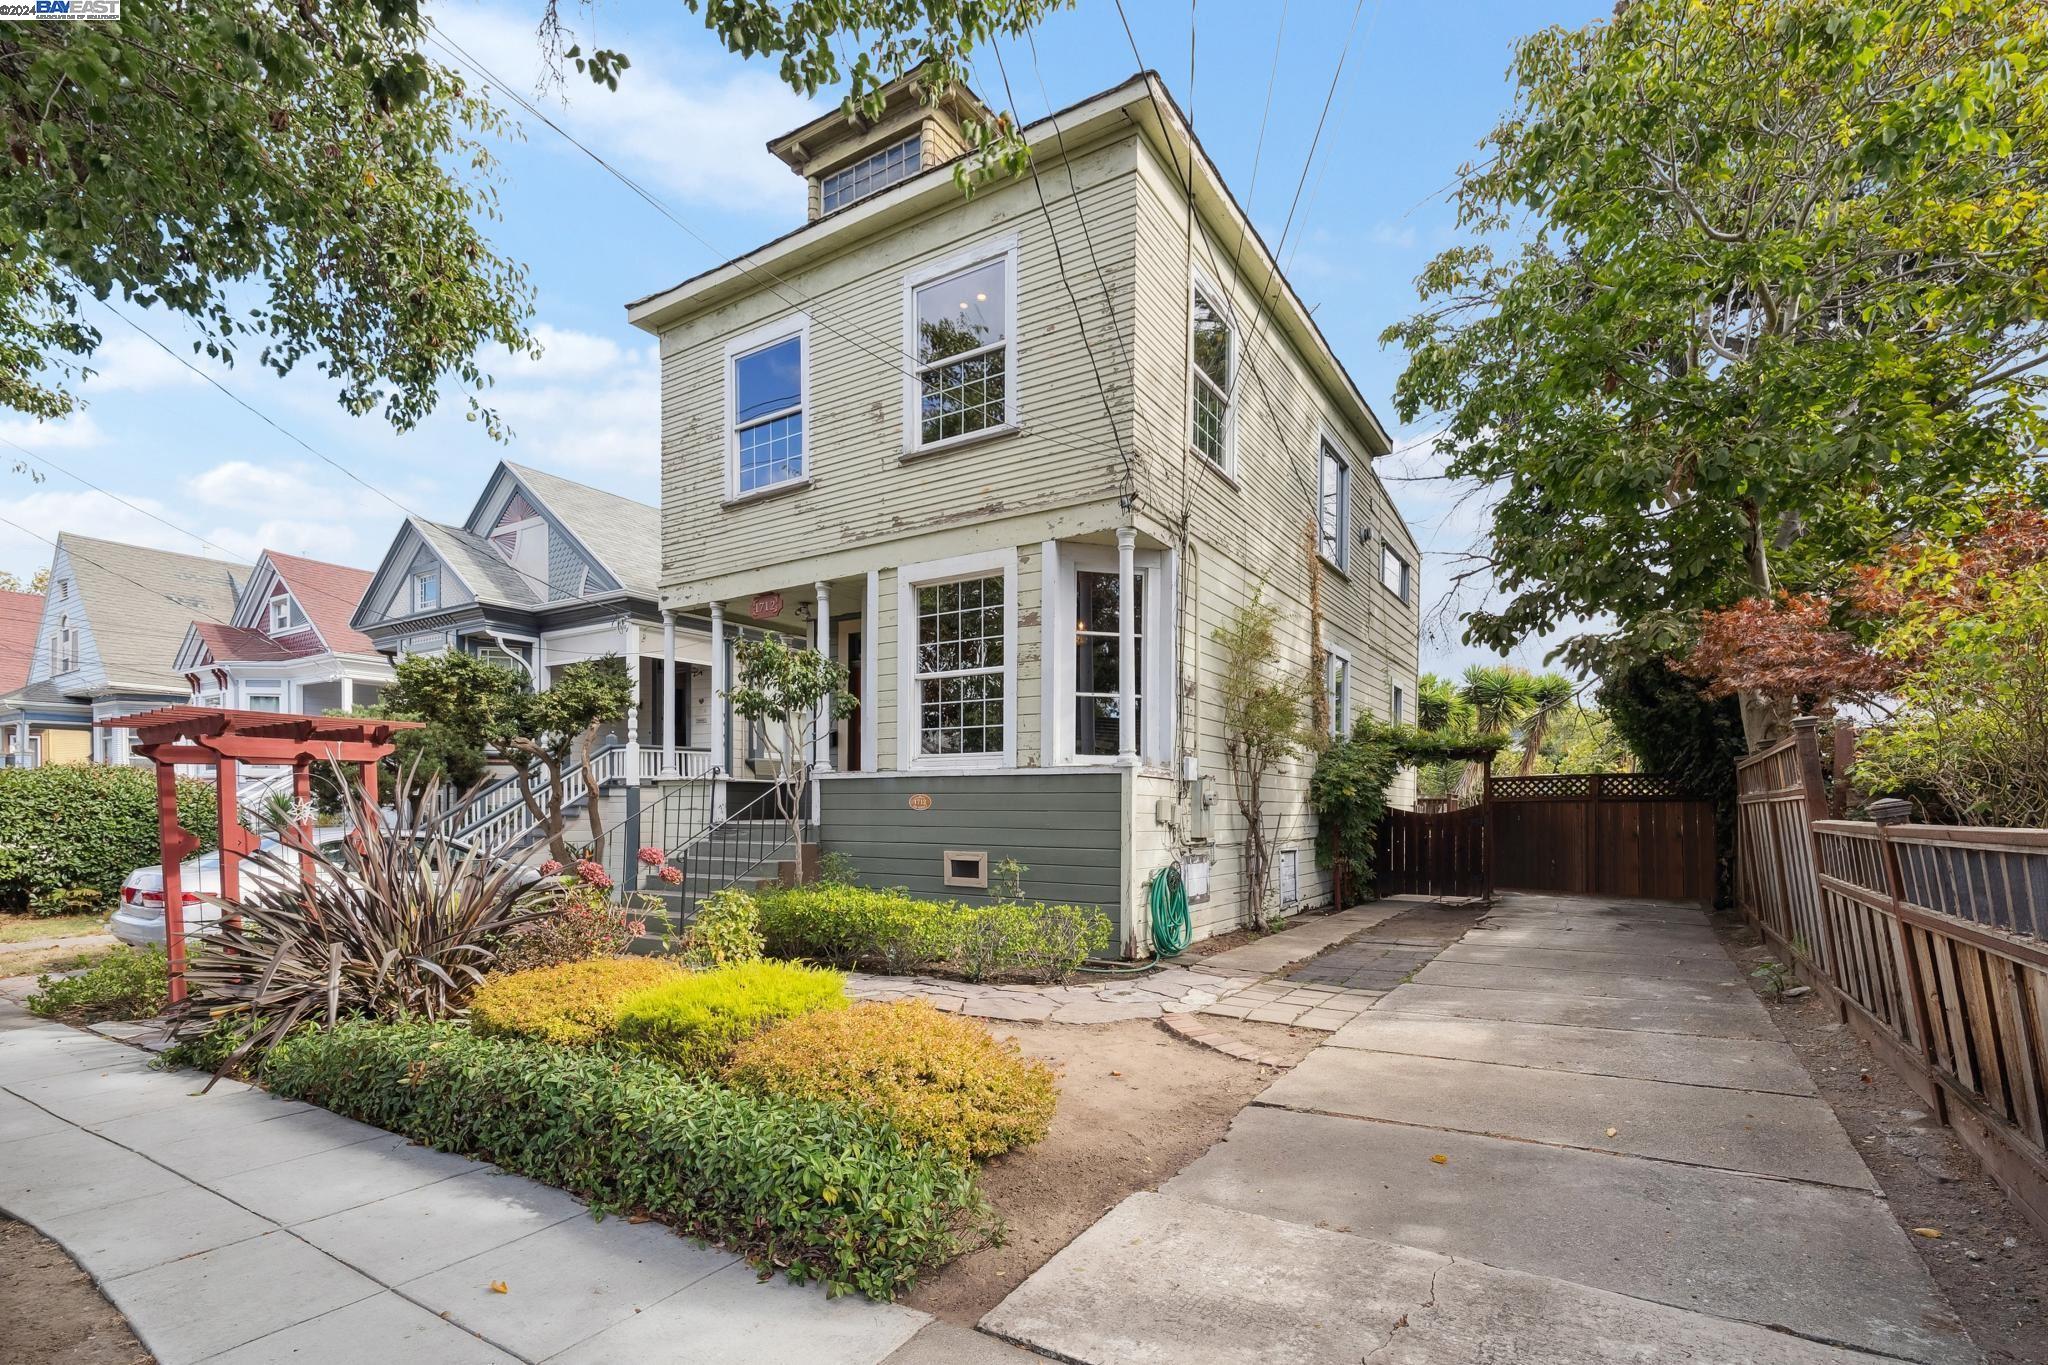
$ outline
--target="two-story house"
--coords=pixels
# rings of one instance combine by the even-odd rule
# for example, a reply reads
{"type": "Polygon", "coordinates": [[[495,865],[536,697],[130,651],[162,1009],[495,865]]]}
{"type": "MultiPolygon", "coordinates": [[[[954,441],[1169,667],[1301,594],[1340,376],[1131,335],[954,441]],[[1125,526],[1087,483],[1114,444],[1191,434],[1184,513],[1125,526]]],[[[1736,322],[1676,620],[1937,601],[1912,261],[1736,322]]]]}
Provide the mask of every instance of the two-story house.
{"type": "MultiPolygon", "coordinates": [[[[1017,859],[1027,896],[1103,905],[1117,920],[1125,953],[1148,948],[1147,884],[1170,861],[1185,869],[1198,936],[1230,930],[1246,918],[1245,832],[1231,794],[1217,631],[1256,596],[1275,620],[1286,668],[1321,682],[1334,728],[1365,712],[1400,720],[1412,709],[1418,644],[1416,546],[1372,468],[1390,440],[1155,76],[1143,74],[1024,129],[1032,172],[964,195],[951,174],[980,103],[962,87],[931,107],[900,81],[876,121],[827,115],[770,145],[811,187],[811,221],[739,258],[629,305],[628,319],[660,339],[663,426],[661,611],[708,617],[713,696],[730,686],[729,637],[738,620],[806,632],[849,668],[860,705],[819,751],[821,843],[851,857],[867,882],[953,896],[985,895],[992,867],[1017,859]]],[[[1287,907],[1329,898],[1305,795],[1312,755],[1284,770],[1265,796],[1278,850],[1271,896],[1287,907]]],[[[715,769],[745,772],[725,706],[711,708],[709,745],[715,769]]]]}
{"type": "Polygon", "coordinates": [[[232,619],[225,622],[193,621],[177,654],[173,668],[187,679],[193,704],[317,715],[372,704],[393,678],[390,663],[368,638],[349,624],[372,577],[367,571],[267,550],[261,554],[242,588],[232,619]]]}
{"type": "Polygon", "coordinates": [[[248,565],[62,533],[57,536],[27,681],[0,698],[0,727],[15,732],[9,752],[31,764],[80,761],[125,762],[131,759],[132,735],[128,731],[94,729],[97,720],[190,701],[191,686],[172,665],[192,622],[227,623],[234,617],[239,587],[251,573],[248,565]]]}

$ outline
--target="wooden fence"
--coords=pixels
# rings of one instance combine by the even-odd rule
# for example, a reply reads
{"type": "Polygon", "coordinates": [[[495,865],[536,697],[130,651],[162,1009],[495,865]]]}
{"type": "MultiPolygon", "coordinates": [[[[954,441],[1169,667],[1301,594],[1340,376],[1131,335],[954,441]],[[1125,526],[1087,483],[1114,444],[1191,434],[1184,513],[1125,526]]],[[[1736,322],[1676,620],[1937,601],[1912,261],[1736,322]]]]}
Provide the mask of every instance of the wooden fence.
{"type": "Polygon", "coordinates": [[[2048,1231],[2048,921],[2048,831],[1838,820],[1852,746],[1837,746],[1837,778],[1831,800],[1814,721],[1802,719],[1791,739],[1738,765],[1738,895],[1742,908],[1803,978],[1834,999],[1842,1016],[1943,1117],[2036,1223],[2048,1231]]]}
{"type": "Polygon", "coordinates": [[[1482,804],[1444,811],[1388,811],[1381,825],[1375,892],[1380,895],[1413,894],[1480,897],[1489,894],[1486,876],[1487,809],[1482,804]]]}
{"type": "Polygon", "coordinates": [[[1487,777],[1484,802],[1491,814],[1492,885],[1497,888],[1588,895],[1687,900],[1712,904],[1715,878],[1715,824],[1713,803],[1690,796],[1667,778],[1653,774],[1617,773],[1487,777]]]}

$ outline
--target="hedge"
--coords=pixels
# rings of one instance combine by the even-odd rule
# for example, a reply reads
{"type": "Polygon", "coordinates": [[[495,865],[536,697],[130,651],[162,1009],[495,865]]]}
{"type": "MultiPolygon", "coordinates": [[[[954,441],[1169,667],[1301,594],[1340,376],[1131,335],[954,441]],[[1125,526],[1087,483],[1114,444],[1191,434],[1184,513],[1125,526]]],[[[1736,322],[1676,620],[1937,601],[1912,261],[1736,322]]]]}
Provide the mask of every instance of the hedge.
{"type": "Polygon", "coordinates": [[[771,888],[758,892],[761,928],[769,952],[777,957],[813,959],[843,968],[865,968],[901,974],[936,967],[976,980],[1008,976],[1064,981],[1109,943],[1113,929],[1107,916],[1092,907],[1003,901],[981,904],[918,899],[901,890],[881,890],[836,883],[818,883],[792,888],[771,888]]]}
{"type": "Polygon", "coordinates": [[[617,1007],[614,1035],[619,1044],[690,1072],[708,1070],[721,1064],[737,1044],[770,1024],[813,1011],[846,1008],[844,980],[838,973],[781,961],[754,961],[704,971],[684,973],[624,997],[617,1007]]]}
{"type": "Polygon", "coordinates": [[[681,969],[669,960],[646,956],[598,958],[491,975],[471,998],[469,1009],[471,1023],[477,1034],[526,1038],[564,1045],[589,1045],[609,1038],[616,1023],[620,1003],[629,996],[680,975],[681,969]]]}
{"type": "Polygon", "coordinates": [[[760,1266],[882,1299],[893,1297],[995,1223],[970,1171],[938,1150],[906,1142],[887,1124],[842,1106],[750,1095],[644,1060],[593,1050],[476,1036],[461,1025],[346,1023],[290,1037],[270,1054],[263,1076],[275,1092],[317,1104],[441,1149],[477,1157],[579,1194],[599,1213],[647,1213],[743,1253],[760,1266]]]}
{"type": "MultiPolygon", "coordinates": [[[[155,777],[152,768],[124,765],[54,764],[38,768],[0,768],[0,908],[21,909],[75,888],[89,888],[111,901],[129,872],[159,860],[155,777]]],[[[186,778],[177,785],[180,823],[201,840],[201,848],[212,849],[218,833],[214,790],[211,783],[186,778]]]]}

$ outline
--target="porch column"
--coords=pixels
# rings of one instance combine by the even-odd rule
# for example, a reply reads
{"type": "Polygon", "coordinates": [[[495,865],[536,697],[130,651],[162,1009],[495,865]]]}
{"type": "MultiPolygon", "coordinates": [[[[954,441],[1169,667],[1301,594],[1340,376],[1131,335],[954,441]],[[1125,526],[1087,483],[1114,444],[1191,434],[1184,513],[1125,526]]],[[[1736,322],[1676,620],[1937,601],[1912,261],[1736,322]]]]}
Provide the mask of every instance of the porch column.
{"type": "Polygon", "coordinates": [[[344,672],[340,680],[340,708],[343,713],[351,713],[354,708],[354,680],[352,676],[344,672]]]}
{"type": "Polygon", "coordinates": [[[1138,762],[1137,673],[1135,619],[1136,580],[1134,562],[1136,529],[1121,526],[1116,531],[1118,550],[1118,617],[1119,645],[1118,658],[1119,764],[1134,765],[1138,762]]]}
{"type": "Polygon", "coordinates": [[[728,744],[726,694],[728,689],[724,611],[722,603],[713,602],[710,608],[711,630],[711,707],[710,763],[716,769],[727,774],[730,770],[728,744]]]}
{"type": "MultiPolygon", "coordinates": [[[[814,762],[817,772],[829,775],[833,770],[831,754],[831,731],[835,724],[830,699],[820,701],[815,723],[814,762]]],[[[829,587],[824,581],[814,583],[816,606],[816,647],[819,653],[829,660],[833,652],[829,587]]]]}
{"type": "Polygon", "coordinates": [[[624,657],[630,685],[629,701],[626,716],[626,737],[625,754],[626,782],[629,787],[639,785],[641,778],[641,752],[638,721],[642,695],[642,662],[640,650],[640,633],[638,623],[629,621],[620,626],[625,644],[624,657]]]}
{"type": "Polygon", "coordinates": [[[30,765],[29,758],[30,728],[28,719],[25,715],[18,718],[15,727],[15,750],[13,760],[14,766],[26,768],[30,765]]]}
{"type": "Polygon", "coordinates": [[[663,628],[662,719],[661,743],[662,747],[661,776],[666,779],[678,776],[676,733],[676,631],[673,611],[664,609],[662,613],[663,628]]]}

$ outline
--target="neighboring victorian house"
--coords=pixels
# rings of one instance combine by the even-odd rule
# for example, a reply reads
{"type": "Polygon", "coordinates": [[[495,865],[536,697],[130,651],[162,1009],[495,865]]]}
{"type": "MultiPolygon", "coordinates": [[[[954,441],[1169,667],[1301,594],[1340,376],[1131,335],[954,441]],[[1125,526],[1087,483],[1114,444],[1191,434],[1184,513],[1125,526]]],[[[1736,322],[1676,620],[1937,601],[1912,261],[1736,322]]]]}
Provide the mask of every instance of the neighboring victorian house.
{"type": "MultiPolygon", "coordinates": [[[[1004,858],[1021,862],[1026,896],[1103,905],[1117,920],[1126,953],[1148,948],[1147,883],[1170,861],[1185,869],[1198,936],[1233,929],[1245,919],[1245,834],[1230,793],[1216,631],[1259,592],[1280,637],[1284,669],[1320,680],[1333,729],[1361,715],[1408,719],[1418,670],[1417,549],[1372,467],[1390,439],[1155,77],[1144,74],[1025,129],[1034,172],[963,195],[950,169],[978,103],[963,87],[927,108],[900,82],[875,122],[829,114],[769,146],[811,185],[811,221],[740,258],[628,306],[629,320],[659,338],[663,380],[662,609],[710,614],[715,661],[736,618],[810,628],[849,669],[862,703],[819,754],[821,840],[874,884],[975,897],[1004,858]]],[[[1287,766],[1266,795],[1279,840],[1271,895],[1284,907],[1329,899],[1305,794],[1313,755],[1287,766]]],[[[745,769],[720,706],[710,717],[713,766],[745,769]]]]}
{"type": "MultiPolygon", "coordinates": [[[[0,696],[4,696],[26,683],[35,649],[43,602],[42,594],[0,591],[0,696]]],[[[28,766],[35,742],[30,738],[19,755],[16,750],[17,735],[15,727],[0,728],[0,766],[28,766]]]]}
{"type": "Polygon", "coordinates": [[[174,664],[190,685],[190,700],[198,705],[319,715],[372,703],[392,678],[390,663],[350,621],[372,576],[366,571],[265,550],[246,581],[229,622],[194,621],[189,628],[174,664]]]}
{"type": "Polygon", "coordinates": [[[633,712],[615,737],[626,751],[617,770],[627,780],[653,779],[668,770],[701,775],[707,762],[709,677],[708,630],[688,619],[676,633],[676,748],[671,756],[659,747],[665,712],[661,674],[663,618],[656,605],[661,515],[657,508],[529,467],[500,463],[464,523],[452,526],[409,517],[365,589],[350,624],[387,657],[458,650],[504,663],[543,689],[559,669],[574,662],[615,654],[625,661],[637,684],[633,712]]]}
{"type": "Polygon", "coordinates": [[[192,622],[227,623],[234,617],[238,588],[251,574],[247,565],[61,533],[57,537],[27,682],[0,697],[0,727],[14,730],[13,753],[27,753],[31,763],[131,760],[131,732],[93,729],[96,720],[190,701],[191,687],[173,665],[192,622]]]}

